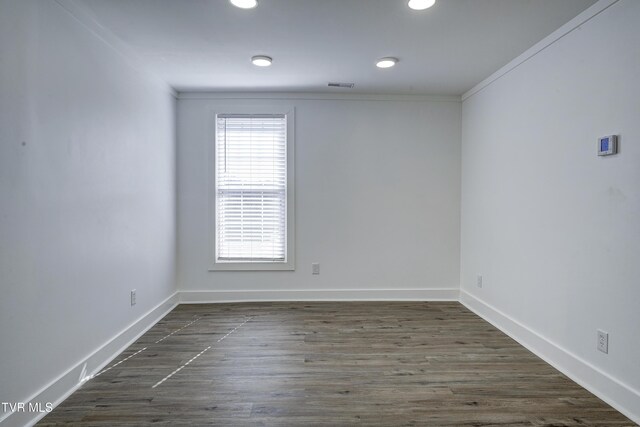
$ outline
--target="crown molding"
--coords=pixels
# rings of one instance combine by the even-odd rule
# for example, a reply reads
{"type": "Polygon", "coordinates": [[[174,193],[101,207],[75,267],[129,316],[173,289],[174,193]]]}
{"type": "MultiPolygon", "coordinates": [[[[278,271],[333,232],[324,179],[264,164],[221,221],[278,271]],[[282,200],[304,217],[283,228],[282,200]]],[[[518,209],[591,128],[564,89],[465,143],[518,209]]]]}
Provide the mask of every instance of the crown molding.
{"type": "Polygon", "coordinates": [[[554,32],[533,46],[485,79],[463,94],[460,100],[464,101],[479,92],[546,49],[558,41],[595,17],[616,3],[621,0],[600,0],[554,32]]]}
{"type": "Polygon", "coordinates": [[[421,102],[461,102],[460,96],[417,95],[387,94],[331,93],[311,92],[230,92],[208,91],[183,91],[185,92],[178,92],[178,100],[191,99],[236,100],[242,99],[287,100],[297,99],[298,100],[333,100],[356,101],[388,101],[421,102]]]}
{"type": "Polygon", "coordinates": [[[130,66],[138,72],[144,75],[161,88],[165,90],[175,98],[179,97],[177,91],[152,71],[144,61],[125,43],[108,29],[99,23],[92,11],[85,5],[75,0],[55,0],[57,4],[67,12],[83,26],[106,45],[114,51],[130,66]]]}

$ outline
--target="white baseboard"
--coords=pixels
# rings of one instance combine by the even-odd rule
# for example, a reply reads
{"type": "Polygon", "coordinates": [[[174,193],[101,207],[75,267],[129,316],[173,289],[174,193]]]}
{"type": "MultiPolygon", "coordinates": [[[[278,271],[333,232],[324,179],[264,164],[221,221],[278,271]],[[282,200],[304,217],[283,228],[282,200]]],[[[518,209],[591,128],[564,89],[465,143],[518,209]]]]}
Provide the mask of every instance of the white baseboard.
{"type": "MultiPolygon", "coordinates": [[[[31,397],[28,402],[40,403],[51,402],[54,408],[63,401],[80,387],[84,378],[98,372],[154,325],[169,312],[179,304],[179,293],[176,292],[130,325],[79,363],[42,388],[31,397]]],[[[20,426],[32,426],[45,416],[47,412],[16,412],[6,414],[0,421],[1,427],[20,426]]]]}
{"type": "Polygon", "coordinates": [[[561,372],[635,422],[640,424],[640,392],[619,380],[610,376],[593,365],[534,331],[492,306],[464,291],[460,291],[460,302],[476,314],[484,319],[561,372]]]}
{"type": "Polygon", "coordinates": [[[220,303],[243,302],[270,302],[293,301],[459,301],[459,290],[454,288],[445,288],[443,289],[379,289],[345,290],[341,289],[333,290],[245,290],[223,291],[181,291],[180,296],[180,303],[220,303]]]}

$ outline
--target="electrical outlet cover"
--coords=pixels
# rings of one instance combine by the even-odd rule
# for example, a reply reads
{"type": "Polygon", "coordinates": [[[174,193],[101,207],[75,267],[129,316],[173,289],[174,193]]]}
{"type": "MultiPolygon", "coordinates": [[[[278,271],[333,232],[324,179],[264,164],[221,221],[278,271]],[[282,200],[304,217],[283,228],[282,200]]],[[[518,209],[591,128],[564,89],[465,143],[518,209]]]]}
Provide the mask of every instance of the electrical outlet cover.
{"type": "Polygon", "coordinates": [[[597,339],[598,337],[597,346],[598,350],[606,354],[608,354],[608,333],[600,330],[598,330],[597,333],[597,339]]]}

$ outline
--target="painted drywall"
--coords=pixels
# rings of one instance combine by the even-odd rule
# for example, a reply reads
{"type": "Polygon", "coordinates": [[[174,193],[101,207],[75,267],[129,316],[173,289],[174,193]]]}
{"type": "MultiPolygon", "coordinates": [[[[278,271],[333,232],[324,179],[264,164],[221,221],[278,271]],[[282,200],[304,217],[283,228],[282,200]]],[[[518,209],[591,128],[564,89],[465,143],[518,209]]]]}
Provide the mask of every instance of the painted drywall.
{"type": "Polygon", "coordinates": [[[462,117],[462,213],[461,290],[508,317],[572,357],[577,370],[588,373],[576,379],[587,385],[593,380],[585,366],[619,384],[623,393],[592,389],[630,414],[640,416],[630,402],[640,402],[640,341],[637,334],[640,323],[640,262],[640,143],[640,49],[640,1],[620,0],[464,101],[462,117]],[[620,134],[620,154],[609,157],[597,157],[596,138],[609,134],[620,134]],[[609,332],[609,355],[596,350],[596,329],[609,332]],[[476,275],[483,275],[483,288],[476,287],[476,275]]]}
{"type": "MultiPolygon", "coordinates": [[[[244,95],[244,99],[221,99],[227,95],[187,94],[178,103],[178,270],[180,289],[186,291],[230,291],[242,300],[241,291],[276,291],[272,293],[247,293],[245,298],[260,299],[296,298],[278,291],[404,289],[455,289],[457,294],[459,278],[460,128],[460,102],[455,100],[424,101],[343,99],[311,99],[300,96],[290,99],[266,99],[244,95]],[[208,232],[209,221],[208,196],[209,150],[213,140],[212,125],[216,112],[228,112],[248,106],[295,106],[296,234],[296,270],[292,272],[210,272],[208,232]],[[320,262],[321,275],[311,275],[311,262],[320,262]]],[[[301,299],[314,299],[313,293],[305,293],[301,299]]]]}
{"type": "Polygon", "coordinates": [[[163,87],[127,64],[123,57],[88,30],[55,1],[24,1],[0,0],[0,326],[0,402],[24,402],[175,292],[175,98],[163,87]],[[129,291],[137,288],[137,306],[130,307],[129,291]]]}

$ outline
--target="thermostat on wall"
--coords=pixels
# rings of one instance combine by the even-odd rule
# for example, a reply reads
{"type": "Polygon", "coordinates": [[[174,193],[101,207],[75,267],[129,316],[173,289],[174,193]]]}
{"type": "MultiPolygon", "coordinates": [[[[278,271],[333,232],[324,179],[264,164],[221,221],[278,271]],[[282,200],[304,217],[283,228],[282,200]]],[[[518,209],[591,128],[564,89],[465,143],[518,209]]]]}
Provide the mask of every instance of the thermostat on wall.
{"type": "Polygon", "coordinates": [[[598,139],[598,156],[605,156],[615,154],[617,153],[617,145],[618,140],[617,135],[608,135],[598,139]]]}

